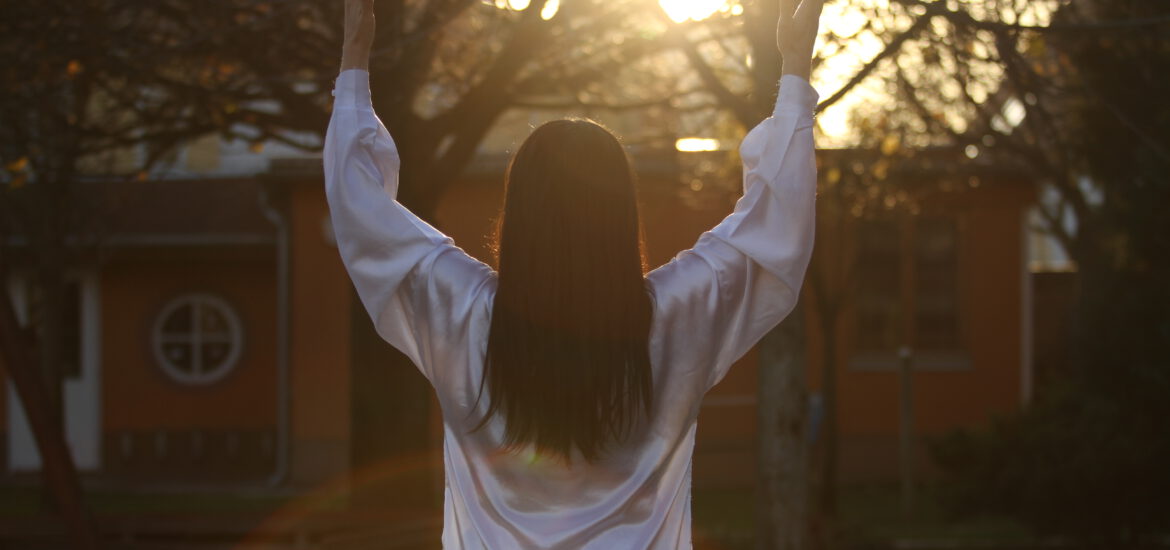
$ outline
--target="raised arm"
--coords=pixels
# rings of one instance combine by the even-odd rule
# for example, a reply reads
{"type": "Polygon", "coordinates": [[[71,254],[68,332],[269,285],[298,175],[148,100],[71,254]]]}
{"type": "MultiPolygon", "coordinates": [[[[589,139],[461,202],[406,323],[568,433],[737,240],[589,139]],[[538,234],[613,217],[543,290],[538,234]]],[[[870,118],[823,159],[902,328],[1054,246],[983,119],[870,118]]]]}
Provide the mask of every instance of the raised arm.
{"type": "Polygon", "coordinates": [[[373,0],[345,0],[342,60],[340,70],[342,72],[352,69],[368,70],[369,55],[375,33],[375,24],[373,0]]]}
{"type": "Polygon", "coordinates": [[[707,372],[695,373],[704,392],[723,378],[730,366],[794,309],[813,247],[815,218],[816,171],[813,137],[813,113],[819,96],[807,81],[810,63],[797,56],[810,56],[823,0],[806,0],[796,9],[794,0],[782,0],[777,42],[786,61],[773,114],[750,131],[739,148],[744,164],[744,193],[729,216],[700,237],[696,245],[648,275],[656,300],[656,318],[669,326],[661,328],[673,334],[686,334],[687,353],[707,372]]]}
{"type": "Polygon", "coordinates": [[[824,0],[805,0],[797,6],[798,0],[779,0],[780,12],[777,27],[777,46],[783,61],[783,74],[789,74],[800,77],[806,81],[810,79],[812,55],[819,28],[819,18],[823,9],[824,0]]]}
{"type": "Polygon", "coordinates": [[[340,255],[361,301],[381,337],[411,358],[433,384],[448,364],[436,356],[464,337],[471,313],[484,286],[491,276],[490,268],[466,255],[452,240],[396,202],[400,161],[394,141],[372,109],[366,64],[373,30],[372,0],[346,0],[346,42],[341,71],[334,88],[334,108],[326,136],[323,154],[326,194],[340,255]]]}

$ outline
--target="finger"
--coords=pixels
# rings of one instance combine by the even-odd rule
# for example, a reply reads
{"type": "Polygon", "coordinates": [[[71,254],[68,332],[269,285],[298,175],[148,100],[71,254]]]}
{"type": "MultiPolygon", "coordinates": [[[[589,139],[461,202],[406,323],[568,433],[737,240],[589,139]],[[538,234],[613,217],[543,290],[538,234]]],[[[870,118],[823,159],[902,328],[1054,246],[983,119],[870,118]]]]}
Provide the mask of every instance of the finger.
{"type": "Polygon", "coordinates": [[[803,0],[798,8],[797,6],[794,16],[794,20],[803,23],[808,23],[817,21],[822,13],[825,0],[803,0]]]}
{"type": "Polygon", "coordinates": [[[346,11],[357,15],[362,15],[372,13],[374,4],[373,0],[345,0],[345,7],[346,11]]]}
{"type": "Polygon", "coordinates": [[[780,13],[779,17],[781,21],[787,20],[791,18],[795,12],[797,0],[779,0],[779,7],[780,13]]]}

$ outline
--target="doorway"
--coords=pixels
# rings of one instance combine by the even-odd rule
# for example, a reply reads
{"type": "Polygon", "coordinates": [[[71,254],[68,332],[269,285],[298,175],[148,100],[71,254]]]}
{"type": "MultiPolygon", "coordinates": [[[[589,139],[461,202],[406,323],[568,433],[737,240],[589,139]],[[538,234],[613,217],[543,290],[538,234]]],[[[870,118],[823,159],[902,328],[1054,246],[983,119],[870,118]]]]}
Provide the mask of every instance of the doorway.
{"type": "MultiPolygon", "coordinates": [[[[100,287],[97,271],[84,271],[67,277],[66,321],[63,378],[63,393],[66,440],[78,471],[98,471],[101,466],[101,404],[100,287]]],[[[7,415],[7,468],[12,473],[39,471],[41,460],[21,402],[12,384],[10,380],[5,384],[7,415]]],[[[35,307],[35,298],[29,276],[15,273],[7,283],[18,320],[22,326],[27,326],[35,307]]]]}

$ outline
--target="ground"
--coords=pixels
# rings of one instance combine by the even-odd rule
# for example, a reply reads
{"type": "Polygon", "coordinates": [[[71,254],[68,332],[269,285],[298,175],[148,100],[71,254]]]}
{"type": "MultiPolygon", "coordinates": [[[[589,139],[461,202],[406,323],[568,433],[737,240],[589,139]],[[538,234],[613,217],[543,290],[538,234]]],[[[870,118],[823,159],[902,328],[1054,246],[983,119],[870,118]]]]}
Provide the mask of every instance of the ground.
{"type": "MultiPolygon", "coordinates": [[[[96,491],[89,494],[89,503],[116,548],[200,549],[225,548],[436,548],[441,521],[435,515],[399,510],[348,510],[343,500],[327,497],[303,499],[268,494],[137,494],[125,492],[96,491]]],[[[910,547],[925,549],[946,547],[1027,548],[1032,538],[1022,526],[1003,518],[950,518],[938,505],[933,492],[925,489],[919,496],[915,512],[909,520],[902,515],[896,486],[873,485],[846,487],[840,494],[839,548],[847,549],[910,547]]],[[[696,550],[754,550],[754,494],[748,489],[696,490],[692,498],[696,550]]],[[[29,487],[0,487],[0,548],[45,548],[55,537],[56,523],[39,512],[38,489],[29,487]]]]}

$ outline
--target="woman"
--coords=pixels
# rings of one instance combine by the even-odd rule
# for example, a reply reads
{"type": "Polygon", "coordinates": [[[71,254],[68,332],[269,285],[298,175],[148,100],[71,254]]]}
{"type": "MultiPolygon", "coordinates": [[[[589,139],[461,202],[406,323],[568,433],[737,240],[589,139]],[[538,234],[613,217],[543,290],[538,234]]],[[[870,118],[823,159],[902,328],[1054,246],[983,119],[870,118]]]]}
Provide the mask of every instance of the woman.
{"type": "Polygon", "coordinates": [[[740,148],[744,164],[744,192],[733,213],[670,262],[644,275],[632,171],[618,140],[595,123],[577,120],[552,122],[536,129],[515,154],[506,173],[506,195],[499,235],[499,273],[465,254],[447,237],[395,202],[399,161],[394,142],[371,108],[366,65],[373,32],[372,0],[347,0],[345,46],[324,153],[327,198],[342,259],[379,334],[412,359],[436,390],[444,418],[445,505],[443,539],[444,548],[690,548],[690,471],[699,401],[736,360],[793,309],[812,249],[816,173],[812,130],[816,93],[807,82],[822,0],[782,0],[777,43],[786,61],[774,114],[747,134],[740,148]]]}

